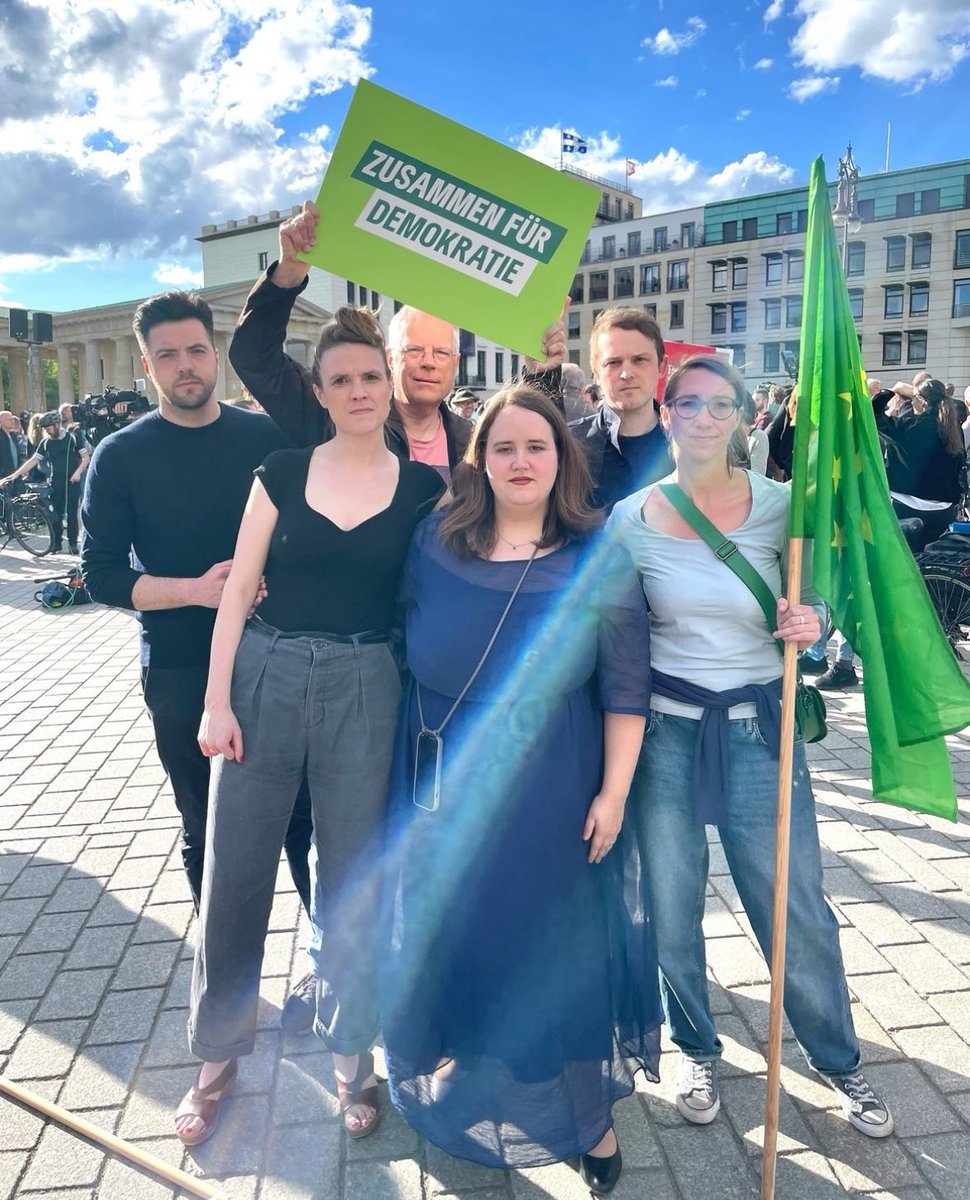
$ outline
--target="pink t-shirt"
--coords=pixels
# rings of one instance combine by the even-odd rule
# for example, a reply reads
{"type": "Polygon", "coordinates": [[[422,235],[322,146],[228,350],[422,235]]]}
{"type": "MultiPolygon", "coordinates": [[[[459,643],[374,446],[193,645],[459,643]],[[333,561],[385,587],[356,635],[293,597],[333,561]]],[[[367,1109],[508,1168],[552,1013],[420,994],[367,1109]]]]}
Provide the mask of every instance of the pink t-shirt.
{"type": "Polygon", "coordinates": [[[426,441],[420,441],[408,436],[409,456],[412,461],[420,462],[433,467],[442,477],[446,484],[450,486],[450,469],[448,459],[447,439],[443,423],[441,423],[434,437],[426,441]]]}

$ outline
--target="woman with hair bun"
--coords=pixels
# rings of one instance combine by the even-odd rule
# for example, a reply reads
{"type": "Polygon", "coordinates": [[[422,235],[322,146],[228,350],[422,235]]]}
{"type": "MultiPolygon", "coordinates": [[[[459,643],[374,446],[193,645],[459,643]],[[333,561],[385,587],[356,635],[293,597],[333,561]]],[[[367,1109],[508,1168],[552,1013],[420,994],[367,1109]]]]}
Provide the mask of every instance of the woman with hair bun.
{"type": "Polygon", "coordinates": [[[203,1067],[176,1115],[176,1135],[192,1146],[213,1134],[220,1104],[236,1077],[237,1060],[254,1049],[261,963],[282,840],[304,775],[309,783],[326,941],[316,999],[315,1030],[332,1051],[344,1126],[351,1138],[371,1133],[380,1121],[371,1047],[379,1029],[374,977],[376,922],[388,774],[400,693],[399,671],[389,645],[399,574],[415,527],[440,499],[445,486],[433,467],[400,459],[386,447],[384,429],[392,394],[382,330],[369,310],[343,306],[321,333],[311,373],[314,393],[333,421],[335,436],[321,446],[275,451],[257,471],[215,623],[200,745],[213,763],[204,876],[189,1020],[190,1045],[203,1067]],[[248,616],[264,576],[267,593],[256,616],[248,616]]]}

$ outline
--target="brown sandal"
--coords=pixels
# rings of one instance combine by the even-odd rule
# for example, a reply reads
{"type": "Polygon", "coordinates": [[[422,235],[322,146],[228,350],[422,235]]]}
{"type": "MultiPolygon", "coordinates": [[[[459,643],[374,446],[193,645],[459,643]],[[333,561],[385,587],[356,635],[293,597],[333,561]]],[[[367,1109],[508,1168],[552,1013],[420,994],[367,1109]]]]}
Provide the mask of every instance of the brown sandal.
{"type": "Polygon", "coordinates": [[[197,1146],[212,1136],[217,1126],[220,1107],[236,1080],[238,1069],[237,1059],[229,1061],[217,1077],[206,1086],[200,1087],[201,1068],[195,1084],[183,1099],[176,1114],[176,1122],[182,1117],[193,1117],[202,1121],[202,1126],[196,1134],[182,1134],[176,1127],[176,1135],[185,1146],[197,1146]],[[213,1093],[219,1093],[218,1098],[213,1098],[213,1093]]]}
{"type": "Polygon", "coordinates": [[[357,1072],[354,1079],[344,1083],[335,1074],[340,1112],[344,1117],[344,1129],[351,1138],[360,1139],[373,1133],[378,1127],[381,1117],[379,1088],[376,1084],[363,1088],[363,1082],[374,1073],[374,1063],[373,1054],[369,1051],[359,1056],[357,1072]],[[354,1129],[348,1127],[346,1120],[346,1111],[355,1106],[365,1106],[372,1109],[374,1114],[370,1121],[354,1129]]]}

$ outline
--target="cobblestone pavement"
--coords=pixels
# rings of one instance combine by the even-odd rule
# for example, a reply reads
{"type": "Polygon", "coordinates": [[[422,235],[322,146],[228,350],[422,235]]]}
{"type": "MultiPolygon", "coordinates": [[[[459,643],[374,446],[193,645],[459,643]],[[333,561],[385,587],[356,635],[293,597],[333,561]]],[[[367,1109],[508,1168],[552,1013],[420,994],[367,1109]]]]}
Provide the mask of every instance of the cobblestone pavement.
{"type": "MultiPolygon", "coordinates": [[[[0,558],[0,1069],[8,1077],[192,1173],[223,1182],[225,1194],[239,1200],[574,1200],[588,1195],[569,1165],[503,1174],[453,1160],[418,1139],[391,1111],[375,1137],[353,1143],[339,1130],[328,1056],[312,1038],[286,1039],[277,1022],[289,981],[303,973],[299,905],[285,869],[281,873],[266,951],[257,1051],[245,1062],[215,1138],[187,1154],[172,1134],[172,1111],[194,1075],[184,1033],[192,950],[192,913],[177,846],[177,818],[140,701],[134,625],[128,616],[96,606],[50,614],[34,603],[35,579],[57,567],[7,552],[0,558]]],[[[781,1200],[822,1200],[850,1193],[886,1200],[968,1200],[970,1189],[970,737],[950,738],[964,813],[956,826],[872,802],[861,695],[845,693],[830,701],[833,731],[811,754],[829,895],[838,913],[856,1023],[870,1080],[893,1104],[897,1136],[875,1143],[853,1132],[838,1112],[833,1093],[808,1071],[788,1031],[784,1051],[777,1190],[781,1200]]],[[[706,927],[714,1003],[726,1049],[722,1072],[723,1112],[711,1127],[686,1127],[672,1105],[673,1055],[665,1055],[663,1084],[642,1089],[616,1108],[625,1165],[616,1200],[684,1200],[698,1196],[735,1200],[758,1196],[768,1007],[768,973],[742,912],[719,847],[714,845],[706,927]]],[[[0,1199],[124,1200],[181,1195],[0,1096],[0,1199]]]]}

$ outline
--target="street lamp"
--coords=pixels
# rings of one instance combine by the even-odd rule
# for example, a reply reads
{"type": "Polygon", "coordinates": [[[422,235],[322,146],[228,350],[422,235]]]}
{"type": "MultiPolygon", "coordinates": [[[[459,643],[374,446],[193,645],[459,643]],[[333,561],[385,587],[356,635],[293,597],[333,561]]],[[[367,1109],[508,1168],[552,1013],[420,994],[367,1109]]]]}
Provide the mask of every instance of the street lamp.
{"type": "Polygon", "coordinates": [[[847,147],[845,158],[840,158],[836,201],[832,212],[833,222],[842,232],[842,262],[844,274],[848,275],[848,237],[861,231],[862,223],[857,206],[857,187],[859,171],[852,157],[851,142],[847,147]]]}

